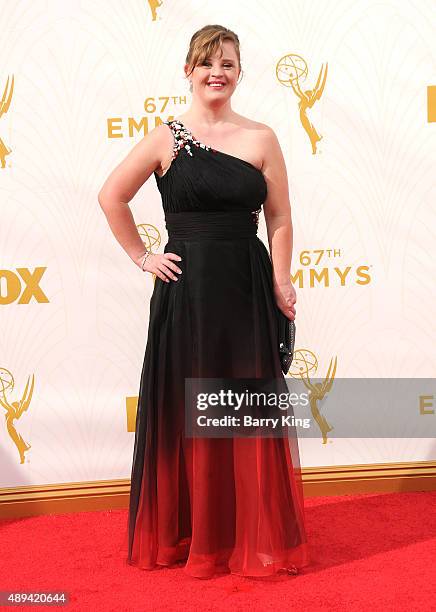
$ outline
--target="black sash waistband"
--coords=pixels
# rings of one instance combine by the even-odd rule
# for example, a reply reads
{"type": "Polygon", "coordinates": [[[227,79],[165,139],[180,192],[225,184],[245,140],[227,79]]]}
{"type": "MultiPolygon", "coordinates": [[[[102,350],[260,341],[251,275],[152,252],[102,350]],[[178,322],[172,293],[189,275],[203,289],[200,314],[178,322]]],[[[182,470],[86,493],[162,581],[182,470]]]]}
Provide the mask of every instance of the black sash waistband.
{"type": "Polygon", "coordinates": [[[168,232],[169,239],[189,240],[210,239],[219,239],[248,238],[257,236],[258,218],[258,211],[240,210],[236,211],[228,211],[190,212],[174,213],[166,212],[165,216],[166,228],[168,232]]]}

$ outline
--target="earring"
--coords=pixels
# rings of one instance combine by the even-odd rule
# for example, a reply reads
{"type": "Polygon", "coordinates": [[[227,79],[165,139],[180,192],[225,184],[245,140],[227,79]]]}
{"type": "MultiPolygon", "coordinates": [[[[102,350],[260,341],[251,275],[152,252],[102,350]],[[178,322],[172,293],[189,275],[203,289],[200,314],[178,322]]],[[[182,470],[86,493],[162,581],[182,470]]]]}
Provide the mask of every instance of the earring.
{"type": "Polygon", "coordinates": [[[192,82],[190,79],[189,84],[190,82],[189,86],[189,90],[192,94],[193,89],[192,82]]]}

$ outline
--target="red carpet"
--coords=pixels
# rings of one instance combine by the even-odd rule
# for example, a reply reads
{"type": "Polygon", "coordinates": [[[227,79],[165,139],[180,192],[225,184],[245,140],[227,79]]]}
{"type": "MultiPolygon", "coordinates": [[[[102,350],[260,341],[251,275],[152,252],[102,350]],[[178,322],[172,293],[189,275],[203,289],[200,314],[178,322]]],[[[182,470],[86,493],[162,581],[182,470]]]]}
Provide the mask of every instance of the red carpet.
{"type": "MultiPolygon", "coordinates": [[[[142,571],[125,564],[124,538],[126,533],[127,511],[90,512],[75,514],[45,516],[0,522],[0,590],[64,590],[70,593],[71,602],[67,610],[134,611],[196,609],[201,611],[231,608],[235,610],[284,610],[393,611],[434,610],[434,597],[436,546],[436,529],[435,520],[436,492],[313,498],[306,500],[306,519],[313,564],[296,576],[281,576],[269,579],[244,578],[228,575],[206,580],[199,580],[185,575],[181,567],[151,571],[142,571]]],[[[47,607],[33,606],[19,609],[47,610],[47,607]]]]}

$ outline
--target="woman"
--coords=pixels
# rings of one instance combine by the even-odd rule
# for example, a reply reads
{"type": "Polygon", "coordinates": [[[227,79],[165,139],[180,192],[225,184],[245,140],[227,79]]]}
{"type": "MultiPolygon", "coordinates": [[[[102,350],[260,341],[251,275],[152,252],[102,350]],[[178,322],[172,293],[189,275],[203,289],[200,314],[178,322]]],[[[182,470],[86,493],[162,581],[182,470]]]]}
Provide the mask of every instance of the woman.
{"type": "Polygon", "coordinates": [[[192,105],[184,115],[155,127],[108,177],[98,197],[115,237],[138,267],[157,276],[150,304],[149,329],[140,386],[133,461],[128,530],[128,562],[144,570],[183,562],[185,573],[202,579],[222,572],[248,576],[268,576],[284,570],[293,573],[308,563],[298,446],[295,434],[287,438],[246,437],[200,438],[185,436],[184,409],[185,378],[283,378],[278,349],[277,308],[291,320],[295,318],[296,293],[290,281],[292,225],[285,163],[276,136],[269,127],[233,112],[230,101],[241,73],[238,35],[220,25],[207,25],[192,36],[184,70],[191,84],[192,105]],[[127,204],[153,172],[161,195],[169,238],[162,254],[149,254],[144,248],[127,204]],[[256,234],[259,213],[263,204],[271,256],[256,234]]]}

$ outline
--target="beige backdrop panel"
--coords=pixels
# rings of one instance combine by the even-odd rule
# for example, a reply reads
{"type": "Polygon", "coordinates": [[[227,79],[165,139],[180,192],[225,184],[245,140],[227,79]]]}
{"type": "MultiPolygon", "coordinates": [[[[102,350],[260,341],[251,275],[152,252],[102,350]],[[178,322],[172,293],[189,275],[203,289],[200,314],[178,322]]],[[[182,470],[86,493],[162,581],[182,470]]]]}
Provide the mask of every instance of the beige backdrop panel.
{"type": "MultiPolygon", "coordinates": [[[[353,0],[241,2],[165,1],[153,11],[152,3],[140,0],[80,2],[5,1],[0,4],[0,90],[13,93],[0,118],[1,184],[0,372],[4,391],[0,432],[0,487],[130,477],[134,433],[127,427],[126,402],[137,395],[146,339],[153,278],[140,272],[114,240],[96,198],[105,177],[156,122],[184,113],[191,100],[182,69],[191,33],[208,23],[222,23],[240,35],[244,76],[233,97],[235,111],[270,125],[278,136],[287,162],[294,226],[293,272],[298,290],[297,349],[317,359],[311,376],[324,377],[331,359],[337,358],[337,377],[432,377],[434,373],[434,203],[435,123],[428,121],[427,88],[436,82],[434,43],[435,3],[430,1],[371,3],[353,0]],[[290,55],[304,91],[315,88],[320,71],[328,66],[324,91],[306,115],[321,137],[313,154],[309,132],[302,127],[296,93],[277,79],[276,66],[282,57],[290,55]],[[35,380],[29,403],[19,419],[12,419],[27,385],[35,380]],[[324,279],[311,285],[314,273],[324,279]]],[[[301,442],[302,466],[435,459],[431,440],[332,440],[324,446],[320,438],[301,442]]],[[[159,195],[152,175],[131,203],[136,223],[160,252],[167,238],[159,195]]],[[[259,235],[267,243],[263,216],[259,235]]]]}

